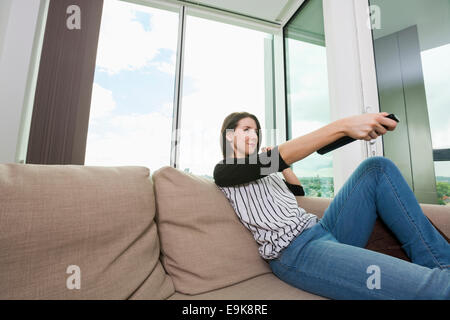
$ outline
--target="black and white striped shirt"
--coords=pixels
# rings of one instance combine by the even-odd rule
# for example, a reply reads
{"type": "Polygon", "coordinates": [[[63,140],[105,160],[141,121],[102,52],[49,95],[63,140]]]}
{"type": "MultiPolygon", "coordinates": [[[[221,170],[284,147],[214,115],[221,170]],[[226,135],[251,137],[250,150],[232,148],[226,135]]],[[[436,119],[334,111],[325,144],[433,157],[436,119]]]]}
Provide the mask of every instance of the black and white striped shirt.
{"type": "Polygon", "coordinates": [[[259,253],[265,259],[273,259],[277,258],[282,249],[286,248],[294,238],[304,230],[317,223],[318,217],[314,214],[306,212],[303,208],[299,207],[295,195],[304,195],[303,187],[289,183],[280,177],[281,171],[289,167],[284,161],[278,151],[278,145],[271,150],[259,154],[255,154],[253,158],[249,157],[237,159],[227,158],[219,162],[214,169],[214,179],[217,186],[226,196],[243,225],[250,230],[259,245],[259,253]]]}

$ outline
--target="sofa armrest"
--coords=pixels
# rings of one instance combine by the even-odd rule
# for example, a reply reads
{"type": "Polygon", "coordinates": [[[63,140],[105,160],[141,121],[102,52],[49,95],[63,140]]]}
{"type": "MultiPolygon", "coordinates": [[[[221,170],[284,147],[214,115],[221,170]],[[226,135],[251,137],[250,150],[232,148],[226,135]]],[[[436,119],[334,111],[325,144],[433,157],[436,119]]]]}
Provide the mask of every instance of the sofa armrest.
{"type": "Polygon", "coordinates": [[[323,214],[330,204],[332,202],[333,198],[312,197],[308,196],[296,196],[296,199],[299,206],[300,207],[306,210],[306,212],[315,214],[320,218],[322,218],[323,214]]]}
{"type": "Polygon", "coordinates": [[[448,238],[450,237],[450,206],[439,205],[431,204],[420,204],[422,210],[432,223],[448,238]]]}

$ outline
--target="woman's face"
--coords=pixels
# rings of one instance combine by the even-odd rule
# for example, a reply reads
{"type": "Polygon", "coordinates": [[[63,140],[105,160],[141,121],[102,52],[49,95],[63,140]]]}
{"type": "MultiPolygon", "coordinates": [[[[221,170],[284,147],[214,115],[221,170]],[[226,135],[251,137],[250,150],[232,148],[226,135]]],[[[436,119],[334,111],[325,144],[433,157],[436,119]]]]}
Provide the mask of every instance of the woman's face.
{"type": "Polygon", "coordinates": [[[251,154],[256,151],[258,141],[257,126],[255,121],[251,117],[247,117],[242,119],[238,122],[237,126],[234,130],[233,134],[227,134],[227,140],[232,143],[233,148],[235,152],[235,158],[242,158],[251,154]]]}

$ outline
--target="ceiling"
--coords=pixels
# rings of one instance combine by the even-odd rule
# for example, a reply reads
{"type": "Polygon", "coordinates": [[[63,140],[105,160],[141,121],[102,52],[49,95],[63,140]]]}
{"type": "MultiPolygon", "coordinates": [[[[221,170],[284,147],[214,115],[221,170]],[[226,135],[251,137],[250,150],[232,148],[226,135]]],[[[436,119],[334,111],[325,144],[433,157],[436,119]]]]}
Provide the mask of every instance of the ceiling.
{"type": "Polygon", "coordinates": [[[223,10],[230,12],[239,14],[266,21],[280,25],[284,25],[300,6],[304,0],[179,0],[180,2],[184,2],[192,4],[196,4],[212,8],[223,10]]]}
{"type": "Polygon", "coordinates": [[[450,14],[450,0],[433,0],[433,5],[430,5],[428,1],[420,0],[399,0],[393,1],[371,0],[371,5],[379,5],[381,12],[381,29],[373,28],[373,34],[375,39],[395,33],[408,27],[416,25],[418,30],[419,42],[421,50],[426,50],[450,43],[450,22],[449,18],[450,14]]]}

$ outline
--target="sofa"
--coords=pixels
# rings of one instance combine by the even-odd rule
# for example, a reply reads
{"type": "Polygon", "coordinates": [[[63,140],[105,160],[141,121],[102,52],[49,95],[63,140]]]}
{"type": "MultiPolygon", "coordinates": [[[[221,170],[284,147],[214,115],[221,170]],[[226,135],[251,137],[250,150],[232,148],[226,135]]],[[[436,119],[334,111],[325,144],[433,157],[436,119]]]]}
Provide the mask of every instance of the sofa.
{"type": "MultiPolygon", "coordinates": [[[[271,272],[268,263],[259,256],[258,247],[251,234],[239,221],[228,201],[212,180],[166,166],[154,172],[144,166],[98,166],[15,164],[0,164],[0,299],[78,299],[223,300],[308,300],[327,299],[291,286],[276,278],[271,272]]],[[[368,244],[367,249],[381,251],[403,259],[400,244],[378,220],[368,244]]],[[[445,236],[450,234],[450,206],[420,204],[424,212],[445,236]]],[[[321,216],[332,199],[298,196],[298,204],[306,210],[321,216]]]]}

